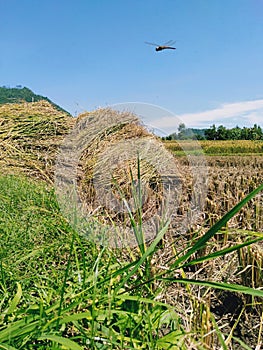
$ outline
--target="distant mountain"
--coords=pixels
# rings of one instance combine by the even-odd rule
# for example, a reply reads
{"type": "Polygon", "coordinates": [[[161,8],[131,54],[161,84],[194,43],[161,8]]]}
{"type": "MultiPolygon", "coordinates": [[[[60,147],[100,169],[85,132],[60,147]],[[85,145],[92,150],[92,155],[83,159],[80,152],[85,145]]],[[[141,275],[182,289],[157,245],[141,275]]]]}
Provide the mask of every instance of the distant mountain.
{"type": "Polygon", "coordinates": [[[43,100],[47,101],[53,105],[57,110],[62,111],[70,115],[70,113],[66,111],[61,107],[51,101],[49,98],[39,95],[36,94],[28,88],[27,87],[23,87],[20,85],[18,85],[14,88],[12,88],[4,86],[0,87],[0,104],[12,103],[27,102],[35,102],[43,100]]]}

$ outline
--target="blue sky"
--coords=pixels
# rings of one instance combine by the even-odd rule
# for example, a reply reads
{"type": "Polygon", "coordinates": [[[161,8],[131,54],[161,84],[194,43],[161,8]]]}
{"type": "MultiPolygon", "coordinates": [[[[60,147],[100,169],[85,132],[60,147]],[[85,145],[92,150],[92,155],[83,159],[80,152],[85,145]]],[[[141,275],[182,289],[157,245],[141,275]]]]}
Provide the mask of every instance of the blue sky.
{"type": "Polygon", "coordinates": [[[177,123],[173,115],[190,127],[208,127],[213,124],[230,126],[248,126],[257,123],[263,125],[263,0],[81,0],[0,0],[0,45],[1,49],[0,62],[0,85],[14,86],[18,85],[27,86],[36,93],[46,96],[70,112],[75,115],[83,111],[125,102],[135,102],[145,104],[153,104],[171,112],[152,119],[153,124],[169,133],[175,131],[177,123]],[[143,43],[147,41],[161,44],[169,40],[176,40],[176,50],[156,52],[154,47],[143,43]]]}

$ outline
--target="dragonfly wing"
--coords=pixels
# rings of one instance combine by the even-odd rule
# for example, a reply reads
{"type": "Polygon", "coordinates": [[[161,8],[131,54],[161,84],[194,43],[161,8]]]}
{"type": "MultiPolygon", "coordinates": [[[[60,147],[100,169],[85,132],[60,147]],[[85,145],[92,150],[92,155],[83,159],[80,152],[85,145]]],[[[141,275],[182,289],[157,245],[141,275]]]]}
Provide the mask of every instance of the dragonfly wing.
{"type": "Polygon", "coordinates": [[[165,46],[170,46],[174,45],[176,41],[174,40],[170,40],[163,45],[165,46]]]}
{"type": "Polygon", "coordinates": [[[155,46],[161,46],[159,45],[154,43],[148,42],[144,42],[147,44],[155,46]]]}

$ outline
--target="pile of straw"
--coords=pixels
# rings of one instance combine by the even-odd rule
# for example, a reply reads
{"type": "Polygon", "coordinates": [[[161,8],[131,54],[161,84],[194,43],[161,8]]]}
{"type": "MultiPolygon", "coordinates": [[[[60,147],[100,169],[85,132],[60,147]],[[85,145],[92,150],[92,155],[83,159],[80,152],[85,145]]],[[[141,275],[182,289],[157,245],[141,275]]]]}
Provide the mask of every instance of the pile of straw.
{"type": "Polygon", "coordinates": [[[153,135],[142,125],[137,116],[129,112],[121,112],[107,108],[85,113],[79,116],[71,133],[65,138],[57,159],[55,174],[55,182],[60,206],[75,226],[77,216],[82,219],[77,220],[80,225],[79,230],[83,232],[89,230],[88,226],[98,223],[104,227],[109,239],[117,237],[111,228],[119,228],[123,239],[130,242],[134,238],[133,229],[133,223],[130,219],[132,215],[135,222],[146,232],[147,240],[155,235],[161,222],[166,220],[163,214],[167,215],[167,207],[174,207],[177,196],[169,194],[172,187],[177,192],[176,186],[181,184],[177,176],[169,177],[174,173],[175,159],[165,148],[161,141],[153,135]]]}
{"type": "MultiPolygon", "coordinates": [[[[160,175],[167,175],[167,165],[163,168],[165,148],[162,143],[145,128],[134,114],[127,112],[118,112],[111,109],[100,109],[82,114],[76,119],[63,112],[57,110],[48,101],[41,101],[30,103],[8,104],[0,106],[0,168],[2,173],[17,173],[42,179],[53,184],[55,175],[55,185],[60,187],[63,193],[67,194],[67,183],[76,184],[77,192],[86,213],[94,216],[104,223],[121,223],[125,226],[130,225],[129,210],[135,215],[142,215],[145,221],[157,216],[164,196],[163,180],[160,175]]],[[[69,208],[71,212],[73,199],[67,198],[69,208]]],[[[171,160],[165,162],[170,164],[171,160]]]]}
{"type": "Polygon", "coordinates": [[[85,148],[81,154],[78,164],[78,191],[82,201],[86,204],[88,211],[105,220],[113,221],[126,224],[130,222],[126,208],[122,199],[125,199],[131,211],[136,215],[139,204],[135,201],[139,199],[139,188],[143,191],[142,196],[142,202],[143,218],[146,220],[156,212],[162,199],[162,184],[160,176],[154,164],[158,159],[158,154],[163,157],[163,145],[141,124],[139,120],[134,114],[127,112],[118,112],[108,108],[82,114],[78,117],[77,124],[81,125],[82,121],[88,122],[86,126],[90,130],[95,123],[99,132],[94,132],[91,137],[86,138],[85,148]],[[146,152],[143,147],[152,143],[156,149],[155,153],[151,148],[152,155],[146,152]],[[101,127],[97,126],[101,123],[101,127]]]}
{"type": "Polygon", "coordinates": [[[52,177],[53,167],[56,156],[56,152],[64,137],[72,127],[74,123],[74,119],[64,112],[59,111],[48,102],[43,100],[36,102],[28,103],[6,104],[0,105],[0,168],[2,173],[17,173],[17,172],[51,181],[52,177]]]}

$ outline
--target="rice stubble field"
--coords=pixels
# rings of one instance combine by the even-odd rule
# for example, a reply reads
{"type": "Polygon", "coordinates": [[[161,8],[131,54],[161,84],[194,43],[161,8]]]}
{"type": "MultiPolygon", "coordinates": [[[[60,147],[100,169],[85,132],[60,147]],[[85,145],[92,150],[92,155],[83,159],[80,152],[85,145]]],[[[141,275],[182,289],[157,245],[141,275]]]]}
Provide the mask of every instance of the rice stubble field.
{"type": "MultiPolygon", "coordinates": [[[[56,112],[46,101],[29,104],[13,104],[0,107],[0,162],[1,166],[0,221],[1,250],[0,271],[0,348],[7,349],[239,349],[260,349],[262,342],[263,311],[262,306],[263,214],[262,197],[263,169],[262,142],[236,142],[223,143],[212,141],[201,144],[208,167],[207,188],[202,215],[193,222],[190,217],[183,234],[176,229],[181,218],[191,212],[189,205],[194,184],[185,145],[183,150],[174,143],[164,144],[174,156],[180,170],[182,189],[176,212],[170,223],[161,219],[156,233],[149,241],[141,229],[141,223],[161,200],[162,184],[154,170],[138,158],[126,164],[115,174],[116,184],[115,196],[124,199],[133,195],[140,197],[140,191],[134,191],[133,184],[142,177],[149,188],[151,200],[144,207],[139,205],[125,215],[114,215],[103,208],[96,209],[96,202],[92,203],[92,184],[89,171],[98,149],[94,145],[99,141],[106,146],[116,139],[150,137],[142,127],[125,125],[118,129],[108,130],[106,135],[100,135],[81,156],[78,171],[78,190],[82,199],[92,206],[98,227],[106,223],[119,227],[130,224],[138,240],[139,246],[121,249],[99,245],[78,232],[60,210],[54,187],[54,168],[58,149],[76,121],[61,112],[56,112]]],[[[94,221],[90,231],[94,230],[94,221]]]]}

